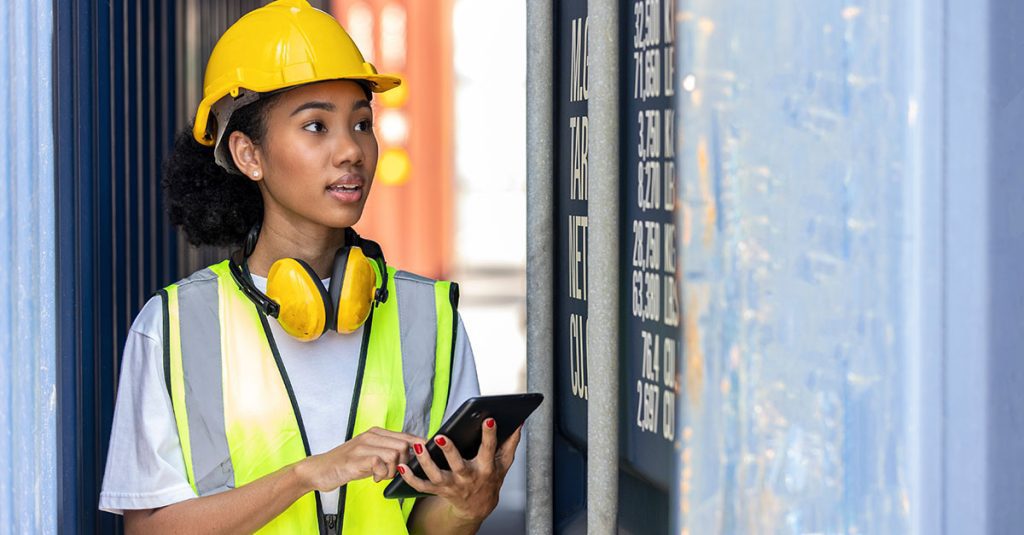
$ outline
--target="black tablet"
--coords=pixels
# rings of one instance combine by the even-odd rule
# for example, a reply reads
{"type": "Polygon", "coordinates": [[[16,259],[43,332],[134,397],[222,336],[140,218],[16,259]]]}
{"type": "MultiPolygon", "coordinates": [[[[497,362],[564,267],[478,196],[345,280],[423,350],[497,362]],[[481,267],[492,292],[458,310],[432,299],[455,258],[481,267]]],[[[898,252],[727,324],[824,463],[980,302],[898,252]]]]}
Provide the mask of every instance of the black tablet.
{"type": "MultiPolygon", "coordinates": [[[[494,417],[497,428],[497,448],[501,446],[539,405],[543,399],[543,395],[538,393],[472,397],[465,401],[441,427],[437,434],[449,438],[465,460],[476,457],[482,438],[482,426],[485,419],[494,417]]],[[[420,497],[429,495],[417,491],[407,484],[401,476],[396,476],[385,489],[384,496],[391,499],[420,497]]],[[[440,469],[450,469],[444,454],[431,437],[425,445],[432,458],[440,469]]],[[[413,457],[408,466],[417,477],[427,479],[417,459],[413,457]]]]}

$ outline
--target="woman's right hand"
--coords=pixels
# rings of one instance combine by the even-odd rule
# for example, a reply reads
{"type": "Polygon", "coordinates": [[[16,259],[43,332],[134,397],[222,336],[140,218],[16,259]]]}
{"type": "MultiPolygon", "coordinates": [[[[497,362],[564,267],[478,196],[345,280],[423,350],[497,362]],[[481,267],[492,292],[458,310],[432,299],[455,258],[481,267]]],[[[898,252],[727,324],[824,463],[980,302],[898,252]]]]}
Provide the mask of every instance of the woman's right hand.
{"type": "Polygon", "coordinates": [[[332,491],[351,481],[372,476],[375,482],[396,477],[398,465],[409,461],[411,446],[426,442],[423,438],[403,433],[395,432],[377,427],[373,427],[339,446],[325,453],[311,456],[302,461],[297,468],[313,490],[324,492],[332,491]]]}

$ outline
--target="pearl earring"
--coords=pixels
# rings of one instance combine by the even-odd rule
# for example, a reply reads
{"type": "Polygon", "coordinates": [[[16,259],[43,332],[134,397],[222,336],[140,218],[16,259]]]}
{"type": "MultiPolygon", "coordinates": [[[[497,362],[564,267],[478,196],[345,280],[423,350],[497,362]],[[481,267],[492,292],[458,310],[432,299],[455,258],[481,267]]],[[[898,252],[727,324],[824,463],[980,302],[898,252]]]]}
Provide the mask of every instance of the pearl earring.
{"type": "Polygon", "coordinates": [[[254,178],[258,178],[260,176],[260,172],[258,170],[253,172],[253,176],[254,178]]]}

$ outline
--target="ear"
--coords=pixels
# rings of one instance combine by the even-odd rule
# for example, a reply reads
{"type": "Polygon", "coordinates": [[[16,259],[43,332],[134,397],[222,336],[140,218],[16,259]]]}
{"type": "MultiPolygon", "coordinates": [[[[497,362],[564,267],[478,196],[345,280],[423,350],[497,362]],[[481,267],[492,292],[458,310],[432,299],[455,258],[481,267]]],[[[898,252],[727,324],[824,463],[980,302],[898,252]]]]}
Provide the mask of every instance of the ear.
{"type": "Polygon", "coordinates": [[[228,146],[235,165],[240,172],[255,181],[261,181],[264,177],[261,152],[258,146],[245,134],[236,130],[231,133],[228,140],[228,146]]]}

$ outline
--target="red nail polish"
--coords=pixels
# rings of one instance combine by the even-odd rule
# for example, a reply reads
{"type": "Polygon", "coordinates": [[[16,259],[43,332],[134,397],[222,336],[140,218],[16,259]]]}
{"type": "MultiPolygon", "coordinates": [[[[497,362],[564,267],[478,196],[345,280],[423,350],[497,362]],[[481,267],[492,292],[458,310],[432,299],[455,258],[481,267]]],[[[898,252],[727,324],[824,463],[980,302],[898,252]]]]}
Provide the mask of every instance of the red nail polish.
{"type": "Polygon", "coordinates": [[[404,475],[406,470],[405,469],[403,466],[399,465],[398,468],[399,473],[403,475],[404,475]]]}
{"type": "Polygon", "coordinates": [[[446,445],[446,441],[444,437],[437,437],[435,440],[438,445],[443,447],[444,446],[446,445]]]}
{"type": "Polygon", "coordinates": [[[424,453],[423,452],[423,446],[424,445],[416,443],[418,444],[414,444],[414,449],[417,455],[424,453]]]}
{"type": "Polygon", "coordinates": [[[493,418],[489,418],[485,421],[485,425],[489,428],[494,428],[495,424],[495,420],[493,418]]]}

